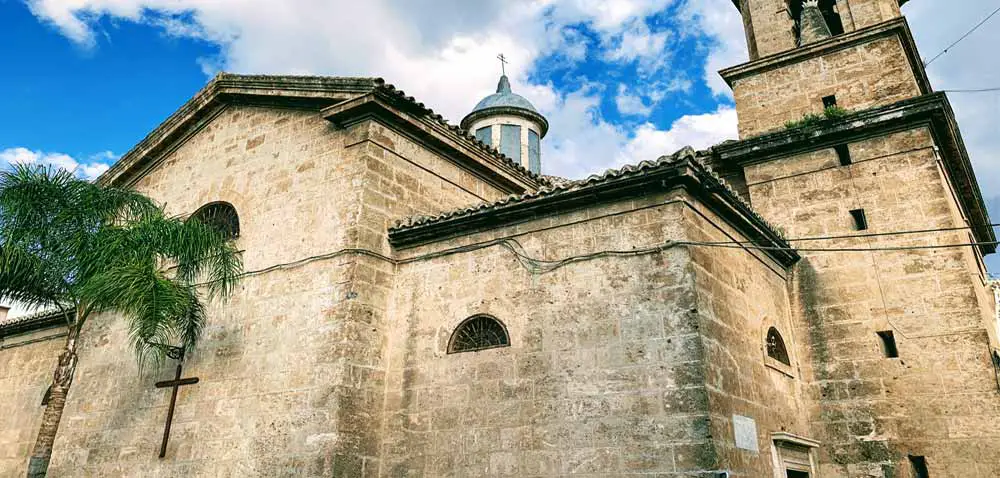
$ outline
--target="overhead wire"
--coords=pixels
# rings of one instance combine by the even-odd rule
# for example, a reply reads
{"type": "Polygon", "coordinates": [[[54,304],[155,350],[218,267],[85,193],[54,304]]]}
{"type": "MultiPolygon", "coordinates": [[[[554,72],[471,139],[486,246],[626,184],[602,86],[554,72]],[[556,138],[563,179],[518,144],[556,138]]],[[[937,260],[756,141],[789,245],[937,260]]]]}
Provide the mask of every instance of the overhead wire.
{"type": "Polygon", "coordinates": [[[942,56],[949,52],[954,47],[963,41],[976,31],[998,13],[1000,13],[1000,7],[999,7],[991,13],[984,19],[954,42],[935,56],[930,60],[924,63],[924,66],[927,67],[942,56]]]}

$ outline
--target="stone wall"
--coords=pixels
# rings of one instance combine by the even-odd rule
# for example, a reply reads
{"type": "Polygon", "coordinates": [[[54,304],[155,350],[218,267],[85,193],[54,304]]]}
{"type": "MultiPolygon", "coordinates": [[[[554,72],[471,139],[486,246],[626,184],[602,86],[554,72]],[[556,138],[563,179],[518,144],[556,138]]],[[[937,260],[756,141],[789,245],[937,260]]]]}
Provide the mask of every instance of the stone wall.
{"type": "MultiPolygon", "coordinates": [[[[391,335],[382,476],[620,476],[624,474],[675,474],[708,477],[711,470],[740,469],[742,476],[755,476],[751,470],[771,470],[769,452],[744,456],[715,448],[718,441],[733,441],[727,417],[734,409],[758,417],[762,437],[784,425],[800,430],[808,424],[794,397],[796,385],[766,372],[759,329],[766,322],[788,325],[786,287],[780,273],[770,271],[774,265],[740,250],[717,255],[711,250],[675,248],[648,255],[606,257],[572,263],[549,273],[529,273],[508,248],[495,244],[482,249],[419,260],[400,267],[394,287],[392,314],[396,328],[391,335]],[[489,314],[503,321],[510,334],[511,347],[448,355],[448,342],[458,323],[475,314],[489,314]],[[739,273],[769,277],[750,285],[739,273]],[[706,353],[713,359],[729,356],[722,364],[706,364],[706,353]],[[750,360],[733,370],[733,360],[750,360]],[[767,300],[753,301],[750,293],[767,300]]],[[[693,210],[695,201],[682,193],[590,208],[401,252],[405,258],[418,258],[443,250],[507,237],[517,240],[529,257],[555,260],[607,250],[631,250],[686,237],[692,225],[700,236],[718,238],[732,232],[711,213],[693,210]]]]}
{"type": "Polygon", "coordinates": [[[859,111],[917,96],[921,93],[898,36],[879,37],[869,42],[812,57],[802,61],[755,72],[750,75],[736,79],[733,83],[734,96],[739,115],[739,130],[741,139],[783,129],[786,122],[799,120],[809,113],[822,115],[824,110],[823,97],[836,94],[838,106],[853,111],[859,111]]]}
{"type": "MultiPolygon", "coordinates": [[[[812,418],[824,444],[822,477],[882,476],[883,468],[894,468],[904,477],[908,471],[906,454],[926,456],[932,476],[944,475],[992,476],[1000,473],[1000,400],[989,354],[992,339],[985,324],[991,316],[991,303],[972,247],[869,252],[810,252],[807,248],[862,248],[959,244],[969,243],[968,232],[963,231],[796,242],[804,257],[796,271],[798,319],[796,337],[804,337],[808,359],[803,361],[803,376],[811,382],[810,395],[817,405],[812,418]],[[898,344],[899,358],[886,358],[879,343],[878,331],[892,331],[898,344]]],[[[854,165],[841,167],[832,148],[747,166],[746,175],[754,208],[795,238],[856,234],[850,210],[864,207],[872,233],[959,227],[966,226],[937,159],[930,132],[923,127],[849,144],[854,165]]]]}
{"type": "MultiPolygon", "coordinates": [[[[773,477],[771,433],[787,432],[804,437],[814,436],[807,416],[808,404],[803,392],[806,388],[801,371],[802,362],[806,357],[798,346],[806,340],[797,336],[790,314],[790,303],[786,270],[762,252],[735,248],[701,247],[691,248],[696,290],[699,330],[703,343],[705,383],[709,398],[711,431],[717,459],[716,468],[730,470],[734,476],[753,477],[773,477]],[[737,447],[734,435],[733,415],[754,419],[757,435],[757,452],[737,447]],[[765,335],[772,326],[780,332],[791,360],[791,367],[766,356],[765,335]]],[[[684,212],[688,238],[702,242],[745,241],[740,234],[697,205],[684,212]]]]}
{"type": "Polygon", "coordinates": [[[24,476],[30,453],[35,441],[44,409],[41,402],[52,380],[55,362],[65,342],[63,329],[51,328],[18,335],[0,337],[0,477],[24,476]]]}
{"type": "MultiPolygon", "coordinates": [[[[200,377],[200,383],[181,388],[167,458],[156,459],[170,395],[152,384],[173,377],[173,364],[139,370],[129,347],[124,324],[111,317],[95,317],[84,332],[77,375],[67,405],[51,466],[52,476],[329,476],[373,476],[377,472],[384,379],[385,314],[393,264],[355,251],[390,252],[384,234],[389,223],[404,215],[433,213],[500,197],[504,192],[416,142],[368,120],[340,131],[315,112],[232,105],[219,113],[136,184],[137,189],[164,203],[171,214],[188,214],[209,201],[230,201],[240,214],[241,235],[236,244],[244,253],[246,270],[253,271],[321,255],[317,260],[249,276],[229,302],[212,304],[203,343],[185,364],[184,375],[200,377]]],[[[18,354],[31,350],[33,367],[22,363],[8,379],[19,384],[1,403],[6,407],[36,407],[40,379],[50,374],[60,342],[52,350],[33,347],[0,351],[0,360],[27,361],[18,354]]],[[[3,457],[20,468],[27,460],[28,447],[38,429],[32,414],[24,413],[2,448],[3,457]]]]}
{"type": "MultiPolygon", "coordinates": [[[[741,10],[746,28],[751,29],[747,39],[750,44],[751,61],[797,48],[798,44],[794,29],[795,21],[788,7],[790,2],[803,0],[741,0],[741,10]]],[[[841,17],[845,32],[849,32],[881,23],[901,16],[897,0],[837,0],[837,10],[841,17]]]]}

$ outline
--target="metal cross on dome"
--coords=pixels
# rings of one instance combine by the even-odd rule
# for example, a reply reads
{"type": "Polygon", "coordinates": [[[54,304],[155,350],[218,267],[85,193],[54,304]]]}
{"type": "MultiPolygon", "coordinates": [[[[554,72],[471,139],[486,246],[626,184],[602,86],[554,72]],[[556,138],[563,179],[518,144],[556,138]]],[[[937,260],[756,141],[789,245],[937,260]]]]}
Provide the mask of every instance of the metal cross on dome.
{"type": "Polygon", "coordinates": [[[496,57],[500,60],[502,69],[502,74],[505,75],[505,65],[508,63],[507,59],[503,53],[501,53],[496,57]]]}

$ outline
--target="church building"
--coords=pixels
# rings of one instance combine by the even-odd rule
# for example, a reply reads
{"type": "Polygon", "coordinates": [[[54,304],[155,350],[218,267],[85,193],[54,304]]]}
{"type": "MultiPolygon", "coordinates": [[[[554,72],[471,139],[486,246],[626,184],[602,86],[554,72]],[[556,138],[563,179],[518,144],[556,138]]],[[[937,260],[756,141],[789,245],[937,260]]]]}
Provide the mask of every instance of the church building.
{"type": "MultiPolygon", "coordinates": [[[[982,256],[995,252],[996,238],[948,97],[932,88],[898,0],[733,0],[743,19],[751,60],[720,72],[734,92],[741,137],[698,152],[690,147],[576,181],[547,175],[541,143],[551,125],[503,76],[495,93],[483,99],[457,126],[381,78],[218,75],[98,179],[102,183],[136,188],[182,216],[211,210],[242,251],[247,275],[230,301],[211,304],[205,336],[175,375],[177,363],[138,370],[123,322],[110,315],[90,320],[81,337],[79,362],[48,468],[50,477],[566,477],[927,478],[1000,476],[1000,359],[994,298],[982,256]],[[183,386],[155,387],[177,377],[183,386]]],[[[66,330],[59,318],[45,313],[0,321],[0,477],[24,476],[66,330]]]]}

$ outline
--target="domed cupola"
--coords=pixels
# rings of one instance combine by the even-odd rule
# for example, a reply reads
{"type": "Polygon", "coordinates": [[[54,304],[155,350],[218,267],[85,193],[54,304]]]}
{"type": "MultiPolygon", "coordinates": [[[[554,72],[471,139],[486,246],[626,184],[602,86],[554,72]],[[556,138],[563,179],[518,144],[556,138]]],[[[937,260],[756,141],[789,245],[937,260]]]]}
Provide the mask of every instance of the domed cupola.
{"type": "Polygon", "coordinates": [[[540,153],[540,141],[548,131],[548,122],[527,99],[512,92],[508,77],[504,74],[500,79],[495,93],[484,98],[476,106],[461,122],[461,128],[474,133],[477,139],[500,150],[500,152],[536,174],[541,172],[540,153]]]}

